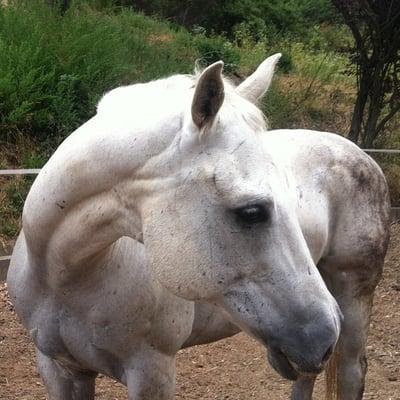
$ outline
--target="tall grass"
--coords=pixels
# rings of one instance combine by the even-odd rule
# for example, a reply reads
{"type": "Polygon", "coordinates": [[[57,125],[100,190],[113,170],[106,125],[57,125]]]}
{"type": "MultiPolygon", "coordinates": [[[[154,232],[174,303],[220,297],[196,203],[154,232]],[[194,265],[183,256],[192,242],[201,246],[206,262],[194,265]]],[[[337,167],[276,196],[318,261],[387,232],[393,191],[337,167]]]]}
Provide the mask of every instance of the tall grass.
{"type": "Polygon", "coordinates": [[[105,91],[122,84],[153,79],[173,73],[186,73],[192,70],[194,61],[201,53],[195,49],[190,33],[179,29],[173,30],[167,25],[127,10],[97,12],[86,5],[76,5],[64,16],[59,15],[40,1],[28,2],[20,1],[10,7],[0,7],[0,140],[11,140],[18,134],[28,135],[41,141],[65,136],[94,113],[96,103],[105,91]]]}

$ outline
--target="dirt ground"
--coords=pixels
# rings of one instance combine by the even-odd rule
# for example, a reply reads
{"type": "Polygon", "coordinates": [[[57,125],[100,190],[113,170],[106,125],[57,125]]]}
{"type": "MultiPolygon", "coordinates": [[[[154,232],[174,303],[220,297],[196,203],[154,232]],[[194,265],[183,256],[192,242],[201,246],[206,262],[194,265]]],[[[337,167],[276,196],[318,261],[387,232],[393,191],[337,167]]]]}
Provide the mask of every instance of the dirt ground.
{"type": "MultiPolygon", "coordinates": [[[[243,334],[209,345],[188,349],[180,352],[177,358],[177,382],[176,399],[228,399],[232,400],[253,399],[267,399],[271,400],[288,399],[290,384],[279,377],[267,364],[264,350],[261,346],[243,334]]],[[[400,224],[392,224],[392,238],[386,262],[384,275],[376,293],[368,350],[369,367],[364,400],[400,400],[400,224]]],[[[0,287],[0,400],[39,400],[46,399],[45,389],[36,371],[33,347],[25,331],[19,323],[8,300],[6,288],[3,283],[0,287]]],[[[127,400],[126,388],[105,377],[100,377],[97,382],[96,399],[109,400],[127,400]]],[[[323,399],[323,379],[319,379],[315,399],[323,399]]]]}

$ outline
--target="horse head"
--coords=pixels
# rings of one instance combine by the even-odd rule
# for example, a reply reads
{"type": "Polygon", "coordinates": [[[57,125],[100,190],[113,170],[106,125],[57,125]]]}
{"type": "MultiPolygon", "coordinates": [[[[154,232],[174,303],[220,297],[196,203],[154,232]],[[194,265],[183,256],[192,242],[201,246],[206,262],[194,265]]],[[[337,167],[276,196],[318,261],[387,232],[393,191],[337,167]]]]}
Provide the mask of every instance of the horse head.
{"type": "Polygon", "coordinates": [[[268,347],[271,364],[285,377],[295,379],[298,373],[319,373],[325,365],[338,339],[340,328],[340,312],[334,299],[327,289],[314,263],[301,230],[295,210],[295,200],[288,189],[288,177],[285,172],[263,148],[260,138],[265,129],[264,116],[254,103],[267,91],[279,54],[266,60],[255,73],[235,89],[222,76],[223,62],[217,62],[204,70],[190,90],[190,103],[182,115],[181,130],[171,145],[147,163],[138,174],[138,178],[149,183],[143,191],[139,207],[143,233],[143,239],[150,264],[161,284],[176,295],[186,299],[207,301],[222,307],[232,321],[268,347]]]}

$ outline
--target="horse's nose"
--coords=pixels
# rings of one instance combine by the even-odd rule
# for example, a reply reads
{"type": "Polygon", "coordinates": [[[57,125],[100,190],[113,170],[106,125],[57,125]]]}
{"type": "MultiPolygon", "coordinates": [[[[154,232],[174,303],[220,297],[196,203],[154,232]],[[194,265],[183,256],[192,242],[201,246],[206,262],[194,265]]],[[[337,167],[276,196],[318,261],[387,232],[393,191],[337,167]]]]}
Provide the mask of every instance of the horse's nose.
{"type": "Polygon", "coordinates": [[[298,372],[303,373],[318,374],[323,370],[334,350],[338,337],[338,333],[335,326],[325,325],[326,326],[319,327],[313,330],[307,329],[303,332],[294,335],[292,339],[287,343],[282,345],[280,350],[287,358],[289,362],[298,372]]]}
{"type": "Polygon", "coordinates": [[[322,364],[326,364],[328,361],[334,350],[335,346],[333,345],[331,345],[325,353],[322,359],[322,364]]]}

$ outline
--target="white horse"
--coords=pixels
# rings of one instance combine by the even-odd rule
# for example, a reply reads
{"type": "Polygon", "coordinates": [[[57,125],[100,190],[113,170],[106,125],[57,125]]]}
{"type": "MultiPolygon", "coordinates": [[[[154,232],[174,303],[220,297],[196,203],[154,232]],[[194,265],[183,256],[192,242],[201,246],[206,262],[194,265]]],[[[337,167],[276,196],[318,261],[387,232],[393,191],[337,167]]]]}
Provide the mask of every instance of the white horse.
{"type": "Polygon", "coordinates": [[[323,369],[338,340],[342,315],[321,274],[342,307],[343,317],[337,373],[340,399],[360,399],[365,372],[365,345],[372,295],[379,277],[388,239],[388,199],[385,179],[375,163],[350,142],[331,134],[300,131],[274,131],[264,134],[265,126],[262,114],[253,103],[267,91],[279,54],[266,60],[253,75],[235,89],[222,78],[222,62],[210,66],[199,76],[180,76],[113,90],[100,101],[97,115],[66,139],[39,174],[26,200],[23,215],[23,228],[15,246],[8,277],[9,291],[16,310],[35,343],[39,370],[52,399],[94,399],[94,378],[99,371],[128,385],[129,400],[173,399],[175,376],[174,357],[179,348],[235,334],[239,327],[267,346],[271,363],[283,376],[295,380],[293,399],[310,399],[315,375],[323,369]]]}

